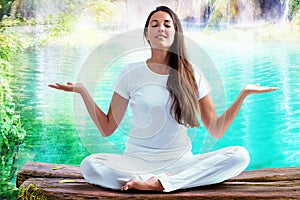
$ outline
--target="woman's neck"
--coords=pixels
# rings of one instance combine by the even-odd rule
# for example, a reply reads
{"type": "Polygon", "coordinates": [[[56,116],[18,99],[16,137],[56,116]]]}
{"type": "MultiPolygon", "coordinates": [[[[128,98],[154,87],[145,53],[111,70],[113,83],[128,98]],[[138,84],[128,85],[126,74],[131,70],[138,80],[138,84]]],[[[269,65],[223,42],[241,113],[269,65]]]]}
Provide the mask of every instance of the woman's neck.
{"type": "Polygon", "coordinates": [[[152,49],[151,52],[151,58],[148,60],[149,62],[150,63],[164,65],[169,65],[169,52],[164,50],[156,49],[152,49]]]}
{"type": "Polygon", "coordinates": [[[170,69],[169,64],[169,53],[168,51],[160,50],[156,50],[152,49],[151,54],[151,58],[147,60],[147,64],[150,69],[155,72],[161,74],[168,74],[170,69]]]}

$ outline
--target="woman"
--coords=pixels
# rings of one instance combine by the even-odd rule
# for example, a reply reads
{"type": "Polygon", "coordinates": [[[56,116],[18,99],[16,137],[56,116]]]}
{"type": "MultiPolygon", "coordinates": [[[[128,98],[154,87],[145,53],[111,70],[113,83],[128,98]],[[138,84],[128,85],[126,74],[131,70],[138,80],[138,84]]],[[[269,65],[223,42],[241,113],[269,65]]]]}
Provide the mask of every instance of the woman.
{"type": "Polygon", "coordinates": [[[256,93],[269,92],[278,89],[271,87],[261,87],[257,85],[246,85],[231,106],[219,118],[216,114],[212,101],[208,84],[198,71],[189,62],[186,55],[181,26],[179,19],[173,11],[167,7],[162,6],[151,12],[145,24],[144,35],[151,48],[151,56],[146,62],[132,63],[124,67],[118,80],[114,86],[114,92],[107,115],[98,107],[82,84],[73,84],[69,82],[65,85],[59,84],[52,84],[48,86],[61,90],[77,92],[81,95],[92,118],[103,137],[111,136],[118,126],[129,104],[132,109],[133,127],[130,133],[124,155],[108,154],[97,154],[91,155],[84,159],[81,164],[82,173],[87,182],[108,188],[126,190],[130,189],[163,191],[168,192],[180,189],[219,183],[239,174],[249,165],[249,154],[245,148],[237,146],[229,147],[205,154],[193,155],[191,151],[191,142],[187,135],[187,127],[199,127],[198,114],[209,133],[215,137],[221,138],[235,118],[246,96],[256,93]]]}

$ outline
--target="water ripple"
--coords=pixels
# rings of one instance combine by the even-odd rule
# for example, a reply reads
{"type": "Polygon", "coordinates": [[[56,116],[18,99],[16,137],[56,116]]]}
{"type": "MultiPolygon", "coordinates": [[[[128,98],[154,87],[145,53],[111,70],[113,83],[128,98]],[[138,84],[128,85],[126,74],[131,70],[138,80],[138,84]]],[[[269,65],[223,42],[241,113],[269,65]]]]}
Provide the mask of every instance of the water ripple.
{"type": "MultiPolygon", "coordinates": [[[[237,96],[239,92],[246,83],[259,83],[265,86],[276,86],[281,89],[271,93],[254,95],[247,97],[238,116],[222,140],[218,141],[216,148],[231,145],[243,145],[249,150],[252,159],[249,169],[265,167],[296,166],[300,164],[300,154],[299,150],[300,142],[300,53],[299,44],[281,43],[254,43],[222,42],[214,43],[210,41],[210,43],[203,42],[203,47],[216,65],[226,91],[226,105],[229,106],[237,96]]],[[[15,65],[17,67],[15,76],[21,77],[16,84],[15,88],[21,88],[21,104],[22,118],[31,135],[26,142],[27,146],[20,155],[23,160],[27,159],[57,163],[62,162],[73,164],[79,164],[82,158],[88,154],[84,145],[86,145],[98,152],[121,152],[124,147],[126,136],[131,127],[130,122],[130,112],[119,130],[107,140],[94,140],[90,138],[99,136],[90,119],[81,122],[76,126],[86,133],[85,138],[90,144],[83,143],[79,140],[78,131],[75,127],[73,116],[73,96],[59,91],[52,90],[46,86],[50,83],[72,81],[76,81],[78,71],[92,49],[71,49],[59,47],[42,47],[38,50],[24,55],[18,55],[15,65]],[[117,150],[111,146],[119,146],[117,150]]],[[[111,87],[125,62],[130,62],[136,59],[136,55],[130,55],[114,62],[101,78],[98,83],[95,95],[96,101],[102,109],[107,111],[112,93],[111,87]]],[[[201,146],[203,142],[195,138],[193,146],[201,146]]]]}

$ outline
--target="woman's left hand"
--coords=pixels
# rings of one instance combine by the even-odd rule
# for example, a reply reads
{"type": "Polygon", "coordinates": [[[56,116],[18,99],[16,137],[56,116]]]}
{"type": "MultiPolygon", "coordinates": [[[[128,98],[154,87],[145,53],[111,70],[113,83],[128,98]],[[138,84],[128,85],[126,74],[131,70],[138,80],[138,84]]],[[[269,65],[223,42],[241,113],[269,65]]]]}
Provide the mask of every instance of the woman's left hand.
{"type": "Polygon", "coordinates": [[[243,92],[247,95],[251,94],[255,94],[269,92],[276,90],[278,90],[278,87],[263,87],[258,84],[248,84],[243,88],[243,92]]]}

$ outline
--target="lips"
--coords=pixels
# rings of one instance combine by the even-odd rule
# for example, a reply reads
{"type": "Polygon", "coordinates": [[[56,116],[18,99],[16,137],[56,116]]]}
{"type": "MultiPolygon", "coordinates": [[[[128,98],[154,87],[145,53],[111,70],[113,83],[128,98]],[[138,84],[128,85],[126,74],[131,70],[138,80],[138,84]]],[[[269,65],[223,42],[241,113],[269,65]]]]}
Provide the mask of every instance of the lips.
{"type": "Polygon", "coordinates": [[[164,35],[160,35],[162,34],[155,36],[155,38],[168,38],[164,35]]]}

